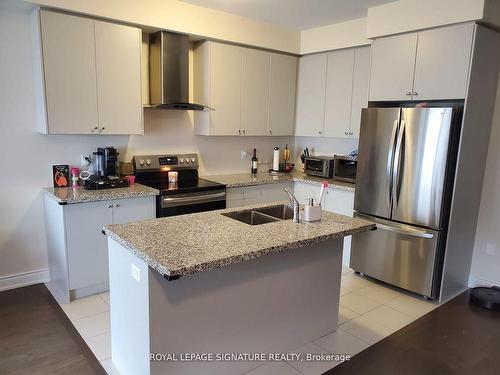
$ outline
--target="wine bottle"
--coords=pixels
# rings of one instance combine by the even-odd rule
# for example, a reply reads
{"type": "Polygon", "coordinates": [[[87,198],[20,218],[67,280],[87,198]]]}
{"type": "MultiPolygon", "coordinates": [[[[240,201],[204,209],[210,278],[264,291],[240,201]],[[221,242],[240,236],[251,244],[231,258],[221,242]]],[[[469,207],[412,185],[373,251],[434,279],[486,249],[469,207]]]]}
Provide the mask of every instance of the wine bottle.
{"type": "Polygon", "coordinates": [[[258,161],[256,155],[256,150],[254,147],[253,152],[253,156],[251,160],[251,172],[252,174],[256,174],[257,172],[257,167],[258,161]]]}

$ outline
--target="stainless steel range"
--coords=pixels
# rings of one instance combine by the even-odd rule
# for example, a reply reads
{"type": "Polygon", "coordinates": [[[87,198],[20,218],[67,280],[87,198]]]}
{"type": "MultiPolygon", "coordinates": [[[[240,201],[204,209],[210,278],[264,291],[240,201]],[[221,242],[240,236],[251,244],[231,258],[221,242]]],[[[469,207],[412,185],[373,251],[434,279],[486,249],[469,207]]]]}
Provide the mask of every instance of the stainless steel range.
{"type": "Polygon", "coordinates": [[[157,199],[156,217],[164,217],[206,211],[226,208],[226,185],[203,179],[198,177],[198,154],[164,154],[162,155],[136,155],[133,159],[136,182],[161,190],[157,199]],[[169,182],[169,172],[177,172],[177,181],[173,183],[172,176],[169,182]]]}

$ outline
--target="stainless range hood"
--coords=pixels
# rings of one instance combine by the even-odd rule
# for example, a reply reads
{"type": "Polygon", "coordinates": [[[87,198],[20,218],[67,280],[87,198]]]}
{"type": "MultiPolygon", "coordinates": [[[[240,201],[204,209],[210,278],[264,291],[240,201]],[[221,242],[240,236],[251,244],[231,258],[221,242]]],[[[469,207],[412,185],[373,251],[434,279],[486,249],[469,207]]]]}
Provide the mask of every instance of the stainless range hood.
{"type": "Polygon", "coordinates": [[[204,105],[189,102],[189,50],[190,44],[188,35],[178,34],[165,31],[160,31],[150,35],[149,48],[149,64],[150,102],[152,108],[182,110],[203,110],[211,108],[204,105]]]}

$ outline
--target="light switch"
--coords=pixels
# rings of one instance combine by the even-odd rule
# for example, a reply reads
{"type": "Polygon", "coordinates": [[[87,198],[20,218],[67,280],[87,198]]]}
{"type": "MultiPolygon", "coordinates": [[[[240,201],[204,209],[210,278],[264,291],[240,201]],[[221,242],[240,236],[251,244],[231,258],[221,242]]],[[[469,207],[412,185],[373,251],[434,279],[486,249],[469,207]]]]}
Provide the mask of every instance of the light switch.
{"type": "Polygon", "coordinates": [[[131,274],[134,279],[139,283],[140,283],[140,280],[141,272],[140,268],[135,265],[136,264],[131,264],[131,274]]]}

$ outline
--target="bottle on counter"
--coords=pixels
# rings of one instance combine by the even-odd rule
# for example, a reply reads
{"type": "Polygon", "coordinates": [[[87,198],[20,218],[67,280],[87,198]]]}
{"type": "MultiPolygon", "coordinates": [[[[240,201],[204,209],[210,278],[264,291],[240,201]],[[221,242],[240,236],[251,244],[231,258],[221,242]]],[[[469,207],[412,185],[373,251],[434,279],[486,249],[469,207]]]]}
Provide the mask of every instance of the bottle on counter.
{"type": "Polygon", "coordinates": [[[252,174],[256,174],[257,172],[258,158],[257,160],[256,154],[256,150],[254,147],[253,152],[253,156],[251,160],[251,172],[252,174]]]}

